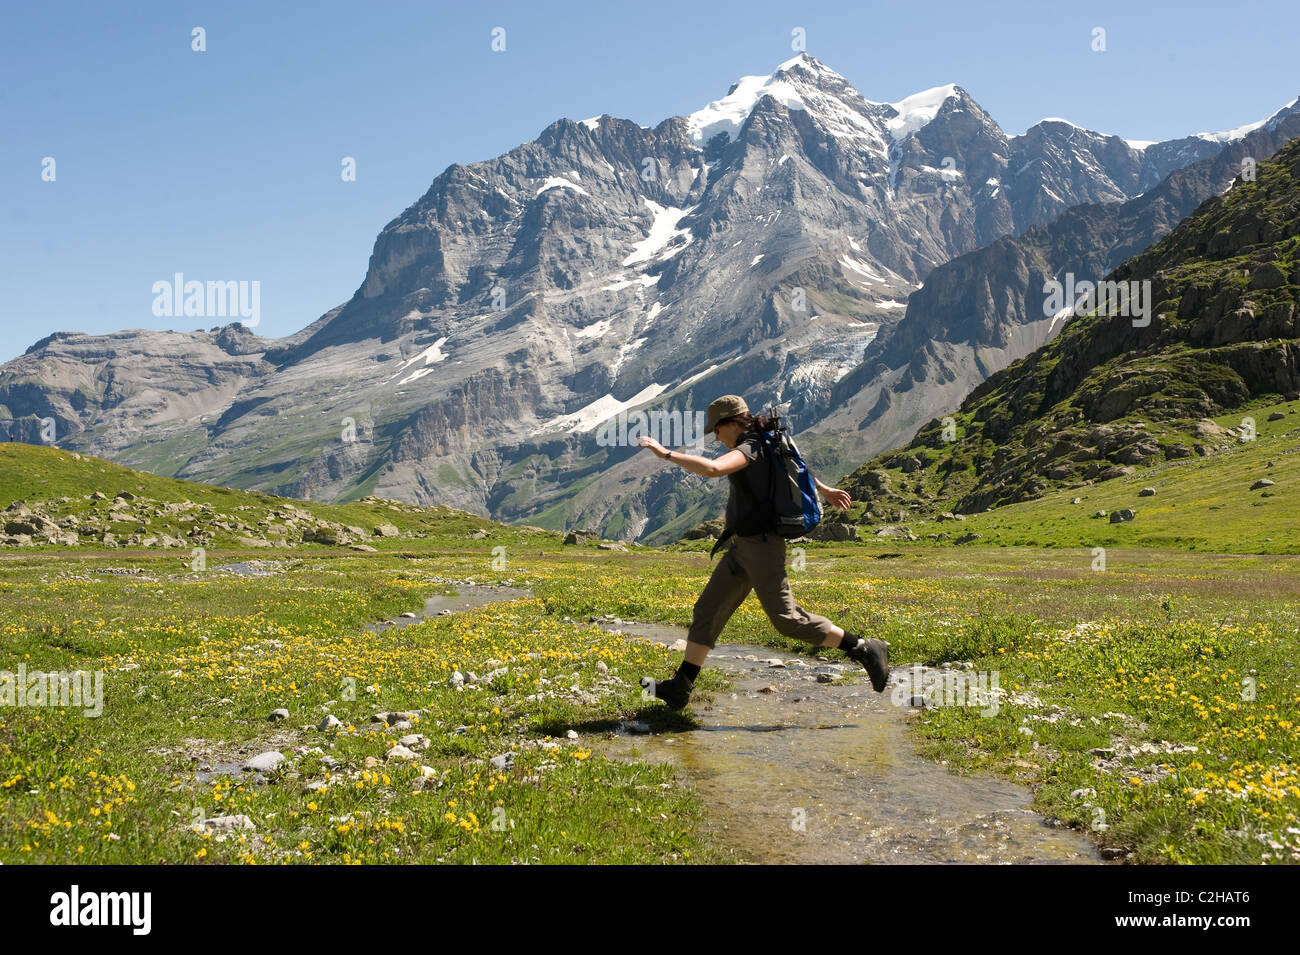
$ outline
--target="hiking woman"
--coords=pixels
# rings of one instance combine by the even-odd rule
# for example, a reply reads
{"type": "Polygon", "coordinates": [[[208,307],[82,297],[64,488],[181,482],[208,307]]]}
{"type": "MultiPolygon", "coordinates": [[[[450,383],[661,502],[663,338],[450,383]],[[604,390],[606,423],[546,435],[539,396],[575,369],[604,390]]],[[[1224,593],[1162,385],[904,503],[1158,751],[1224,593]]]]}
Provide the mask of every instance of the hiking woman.
{"type": "MultiPolygon", "coordinates": [[[[762,450],[761,434],[777,427],[778,422],[763,415],[752,415],[741,396],[727,395],[714,400],[708,407],[705,434],[713,434],[730,450],[715,460],[668,449],[646,435],[637,442],[658,456],[706,478],[727,476],[731,486],[722,541],[732,541],[694,606],[684,658],[673,677],[663,682],[644,678],[640,683],[675,710],[686,706],[703,663],[728,619],[753,589],[778,633],[818,645],[838,648],[866,668],[877,693],[884,690],[888,676],[888,643],[877,638],[864,639],[845,631],[820,615],[808,613],[794,602],[786,572],[786,538],[762,526],[750,503],[767,497],[769,462],[762,450]]],[[[846,510],[851,503],[849,495],[814,478],[817,488],[831,505],[846,510]]]]}

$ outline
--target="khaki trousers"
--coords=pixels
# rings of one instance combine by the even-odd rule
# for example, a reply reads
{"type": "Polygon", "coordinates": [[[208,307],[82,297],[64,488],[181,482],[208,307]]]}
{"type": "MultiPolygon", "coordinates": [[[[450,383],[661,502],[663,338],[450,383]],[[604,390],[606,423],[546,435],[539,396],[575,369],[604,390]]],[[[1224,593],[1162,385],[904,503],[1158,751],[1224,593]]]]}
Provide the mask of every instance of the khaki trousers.
{"type": "Polygon", "coordinates": [[[733,538],[733,544],[722,555],[703,591],[694,606],[693,620],[686,641],[713,647],[722,628],[751,590],[755,591],[765,612],[777,631],[783,635],[818,645],[824,644],[831,634],[833,625],[827,618],[806,612],[795,603],[786,573],[786,540],[777,534],[768,533],[765,541],[763,535],[733,538]]]}

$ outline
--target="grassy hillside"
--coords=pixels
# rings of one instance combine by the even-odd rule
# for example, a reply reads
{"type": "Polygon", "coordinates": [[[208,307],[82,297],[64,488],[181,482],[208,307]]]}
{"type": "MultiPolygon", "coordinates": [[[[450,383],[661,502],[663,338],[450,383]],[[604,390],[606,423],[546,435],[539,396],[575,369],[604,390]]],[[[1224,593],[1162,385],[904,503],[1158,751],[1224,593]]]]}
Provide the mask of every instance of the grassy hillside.
{"type": "MultiPolygon", "coordinates": [[[[493,521],[445,507],[421,507],[370,497],[348,505],[327,505],[173,479],[134,470],[96,458],[47,447],[5,442],[0,448],[0,545],[66,548],[70,546],[175,548],[188,552],[189,547],[359,548],[398,549],[409,546],[411,540],[436,535],[463,535],[502,528],[493,521]]],[[[555,535],[522,527],[511,532],[519,538],[553,539],[555,535]]]]}
{"type": "MultiPolygon", "coordinates": [[[[915,500],[940,500],[941,478],[932,468],[909,474],[899,467],[873,469],[870,480],[907,492],[896,497],[905,517],[900,523],[897,512],[880,514],[925,540],[951,542],[974,533],[981,544],[1069,547],[1149,546],[1222,553],[1300,553],[1300,510],[1296,496],[1300,483],[1300,402],[1269,403],[1261,400],[1211,420],[1224,429],[1212,456],[1160,462],[1132,469],[1132,473],[1087,485],[1051,488],[1034,500],[1005,505],[976,513],[950,516],[914,506],[915,500]],[[1240,428],[1243,417],[1253,417],[1258,428],[1254,440],[1244,440],[1240,428]],[[1134,510],[1133,520],[1112,523],[1110,513],[1126,509],[1134,510]],[[1251,490],[1258,480],[1273,480],[1273,485],[1251,490]]],[[[885,511],[890,494],[875,494],[871,503],[858,506],[858,512],[885,511]]]]}

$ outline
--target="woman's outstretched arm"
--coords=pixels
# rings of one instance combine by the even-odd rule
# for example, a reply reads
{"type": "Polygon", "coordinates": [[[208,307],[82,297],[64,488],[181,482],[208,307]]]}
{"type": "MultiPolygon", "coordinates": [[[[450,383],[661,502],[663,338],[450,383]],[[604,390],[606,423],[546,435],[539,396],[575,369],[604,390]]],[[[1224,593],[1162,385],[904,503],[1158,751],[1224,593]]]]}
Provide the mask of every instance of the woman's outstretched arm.
{"type": "Polygon", "coordinates": [[[843,510],[847,510],[851,504],[851,499],[847,492],[824,484],[820,479],[814,476],[814,481],[817,488],[831,505],[843,510]]]}
{"type": "Polygon", "coordinates": [[[647,436],[640,436],[637,441],[641,447],[648,448],[657,456],[677,464],[691,472],[707,478],[722,477],[740,470],[749,465],[749,460],[740,450],[732,450],[716,459],[711,459],[696,455],[685,454],[679,451],[664,448],[659,442],[647,436]]]}

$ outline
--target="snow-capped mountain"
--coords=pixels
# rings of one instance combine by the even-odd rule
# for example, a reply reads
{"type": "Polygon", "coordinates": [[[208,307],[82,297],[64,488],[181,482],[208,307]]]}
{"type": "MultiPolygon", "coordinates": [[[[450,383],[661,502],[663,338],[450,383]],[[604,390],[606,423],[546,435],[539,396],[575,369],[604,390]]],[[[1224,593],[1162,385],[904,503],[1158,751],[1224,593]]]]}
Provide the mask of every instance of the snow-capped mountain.
{"type": "Polygon", "coordinates": [[[1080,203],[1129,200],[1157,183],[1169,170],[1215,154],[1226,142],[1207,136],[1136,145],[1050,119],[1010,138],[959,85],[938,86],[894,103],[869,102],[835,71],[803,53],[767,76],[742,77],[723,98],[649,129],[609,115],[551,123],[538,137],[495,159],[445,169],[424,195],[381,231],[355,296],[291,337],[268,341],[239,328],[190,333],[132,331],[103,337],[56,333],[0,369],[0,403],[10,419],[54,417],[61,445],[179,477],[321,499],[372,494],[560,526],[584,522],[629,539],[689,520],[702,499],[699,483],[626,448],[598,446],[591,430],[620,409],[653,406],[701,411],[717,393],[741,392],[757,407],[782,401],[802,427],[827,415],[831,389],[856,367],[870,341],[900,320],[907,299],[936,267],[1006,236],[1017,236],[1080,203]]]}

